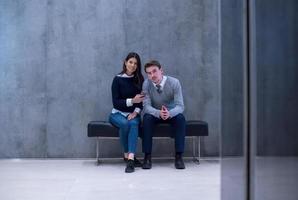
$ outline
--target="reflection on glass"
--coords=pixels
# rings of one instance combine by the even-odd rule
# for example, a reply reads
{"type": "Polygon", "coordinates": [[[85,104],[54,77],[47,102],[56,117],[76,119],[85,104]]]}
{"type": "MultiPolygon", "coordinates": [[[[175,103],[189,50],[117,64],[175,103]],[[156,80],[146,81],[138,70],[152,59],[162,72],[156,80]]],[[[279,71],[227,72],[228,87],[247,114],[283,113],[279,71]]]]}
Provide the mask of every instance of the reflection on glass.
{"type": "Polygon", "coordinates": [[[253,177],[251,185],[253,199],[258,200],[296,200],[298,197],[297,187],[298,183],[298,125],[297,121],[298,117],[298,97],[297,93],[298,79],[298,57],[294,55],[298,52],[297,39],[298,28],[297,26],[298,16],[297,12],[298,5],[297,1],[292,0],[288,1],[255,1],[251,4],[253,8],[251,13],[252,17],[252,32],[254,39],[252,48],[253,54],[252,74],[255,78],[256,82],[256,88],[252,91],[252,95],[256,102],[253,123],[256,129],[252,131],[253,154],[252,167],[253,177]]]}
{"type": "Polygon", "coordinates": [[[232,0],[228,1],[221,1],[221,45],[222,93],[222,120],[221,155],[221,200],[242,200],[246,199],[245,195],[246,182],[245,171],[246,173],[245,140],[245,98],[245,86],[244,82],[245,72],[245,64],[246,60],[245,53],[245,28],[244,30],[245,19],[243,15],[243,2],[238,0],[232,0]]]}

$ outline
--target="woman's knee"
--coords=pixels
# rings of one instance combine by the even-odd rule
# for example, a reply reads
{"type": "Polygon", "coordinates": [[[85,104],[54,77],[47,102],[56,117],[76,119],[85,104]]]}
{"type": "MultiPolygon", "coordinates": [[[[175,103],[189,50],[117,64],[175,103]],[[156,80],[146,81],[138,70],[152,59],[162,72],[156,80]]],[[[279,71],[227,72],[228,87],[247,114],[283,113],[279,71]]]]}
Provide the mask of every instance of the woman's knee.
{"type": "Polygon", "coordinates": [[[128,124],[131,126],[139,126],[140,122],[140,119],[138,118],[133,118],[135,119],[128,120],[128,124]]]}
{"type": "Polygon", "coordinates": [[[114,114],[111,114],[109,118],[109,122],[115,126],[119,128],[127,128],[129,126],[128,121],[124,116],[118,113],[114,114]]]}

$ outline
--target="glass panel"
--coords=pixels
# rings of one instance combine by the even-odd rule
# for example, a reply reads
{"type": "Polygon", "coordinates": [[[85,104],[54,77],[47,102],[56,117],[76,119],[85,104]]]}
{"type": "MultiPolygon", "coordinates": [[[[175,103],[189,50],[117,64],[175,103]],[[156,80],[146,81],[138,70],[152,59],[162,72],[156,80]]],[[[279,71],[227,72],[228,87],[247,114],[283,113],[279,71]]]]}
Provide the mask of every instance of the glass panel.
{"type": "Polygon", "coordinates": [[[297,132],[298,128],[298,97],[297,93],[298,79],[298,59],[297,55],[298,49],[297,41],[298,28],[297,24],[298,16],[298,2],[294,0],[283,1],[281,0],[259,1],[253,0],[251,4],[252,30],[252,72],[253,79],[256,80],[255,86],[251,92],[252,98],[255,103],[253,106],[252,126],[255,127],[252,131],[252,172],[252,179],[251,186],[252,196],[254,200],[296,200],[298,196],[297,188],[298,182],[298,136],[297,132]]]}
{"type": "Polygon", "coordinates": [[[245,21],[244,1],[235,0],[221,1],[221,47],[222,89],[222,118],[221,157],[221,200],[242,200],[246,199],[246,173],[246,163],[244,146],[245,142],[245,100],[245,84],[246,49],[246,32],[245,21]]]}

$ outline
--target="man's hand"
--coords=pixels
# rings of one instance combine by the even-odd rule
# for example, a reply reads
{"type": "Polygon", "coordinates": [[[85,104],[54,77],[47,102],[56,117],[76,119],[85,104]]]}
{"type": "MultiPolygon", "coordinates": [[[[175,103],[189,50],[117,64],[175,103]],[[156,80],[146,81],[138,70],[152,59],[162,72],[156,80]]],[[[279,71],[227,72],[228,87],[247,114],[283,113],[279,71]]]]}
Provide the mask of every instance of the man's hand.
{"type": "Polygon", "coordinates": [[[127,118],[129,120],[133,119],[139,114],[136,112],[132,112],[134,113],[130,113],[127,118]]]}
{"type": "Polygon", "coordinates": [[[161,119],[166,120],[167,120],[170,116],[168,109],[164,106],[163,105],[160,111],[160,115],[161,119]]]}

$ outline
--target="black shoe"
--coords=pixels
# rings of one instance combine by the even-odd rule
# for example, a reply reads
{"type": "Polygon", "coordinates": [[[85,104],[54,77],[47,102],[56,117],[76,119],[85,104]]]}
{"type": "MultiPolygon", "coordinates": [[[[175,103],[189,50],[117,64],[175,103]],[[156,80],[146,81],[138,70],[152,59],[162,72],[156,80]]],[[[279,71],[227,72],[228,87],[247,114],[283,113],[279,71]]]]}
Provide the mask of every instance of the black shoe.
{"type": "MultiPolygon", "coordinates": [[[[135,156],[134,161],[134,166],[137,167],[142,167],[142,164],[135,156]]],[[[127,164],[128,158],[123,157],[124,162],[126,162],[127,164]]]]}
{"type": "Polygon", "coordinates": [[[125,172],[127,173],[131,173],[135,171],[134,162],[133,160],[129,159],[127,162],[127,167],[126,165],[125,172]]]}
{"type": "Polygon", "coordinates": [[[144,169],[151,169],[152,168],[151,155],[145,155],[142,167],[144,169]]]}
{"type": "Polygon", "coordinates": [[[134,166],[137,167],[142,167],[142,163],[135,157],[134,158],[134,166]]]}
{"type": "Polygon", "coordinates": [[[176,155],[175,160],[175,168],[178,169],[185,169],[185,167],[182,156],[180,155],[176,155]]]}

